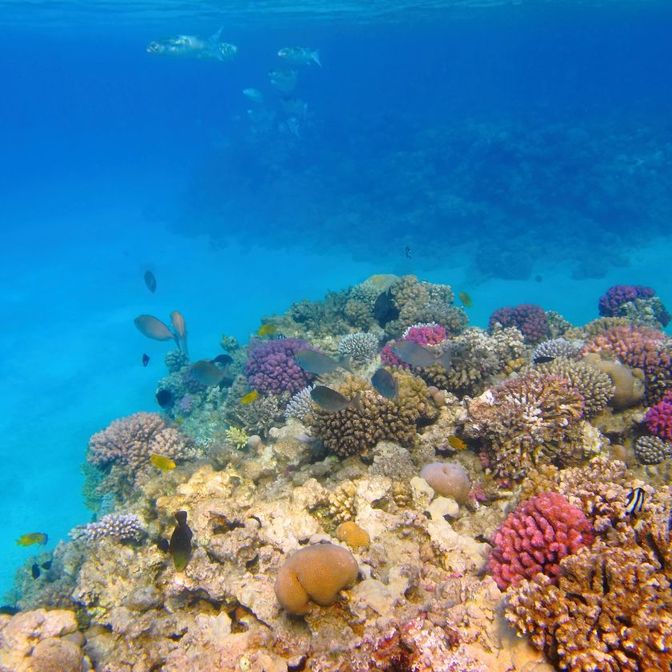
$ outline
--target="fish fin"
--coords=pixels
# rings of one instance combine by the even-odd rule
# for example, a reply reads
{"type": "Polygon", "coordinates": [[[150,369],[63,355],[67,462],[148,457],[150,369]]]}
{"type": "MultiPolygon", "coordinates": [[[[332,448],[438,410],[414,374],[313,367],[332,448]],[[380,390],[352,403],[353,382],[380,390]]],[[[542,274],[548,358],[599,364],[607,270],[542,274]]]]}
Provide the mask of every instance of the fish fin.
{"type": "Polygon", "coordinates": [[[316,63],[319,67],[323,67],[320,59],[319,50],[313,50],[311,54],[311,58],[314,63],[316,63]]]}
{"type": "Polygon", "coordinates": [[[361,413],[363,412],[363,408],[361,402],[361,393],[358,393],[351,401],[349,406],[358,412],[361,413]]]}

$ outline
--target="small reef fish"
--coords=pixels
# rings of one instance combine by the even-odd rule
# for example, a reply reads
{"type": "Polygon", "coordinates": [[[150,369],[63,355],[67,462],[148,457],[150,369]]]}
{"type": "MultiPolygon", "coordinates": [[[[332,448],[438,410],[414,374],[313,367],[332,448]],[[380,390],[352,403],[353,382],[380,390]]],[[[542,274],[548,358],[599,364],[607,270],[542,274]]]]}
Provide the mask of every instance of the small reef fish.
{"type": "Polygon", "coordinates": [[[313,401],[321,408],[326,411],[335,413],[352,407],[359,408],[359,395],[353,399],[349,399],[337,391],[325,386],[317,386],[312,389],[310,394],[313,401]]]}
{"type": "Polygon", "coordinates": [[[321,67],[322,66],[319,55],[319,51],[303,47],[287,47],[279,50],[278,55],[279,57],[288,62],[299,65],[307,65],[316,64],[321,67]]]}
{"type": "Polygon", "coordinates": [[[260,326],[256,333],[257,336],[263,337],[267,336],[271,336],[277,333],[278,329],[274,324],[265,323],[260,326]]]}
{"type": "Polygon", "coordinates": [[[175,401],[174,394],[169,390],[164,388],[157,391],[155,395],[156,400],[160,407],[164,409],[170,408],[174,405],[175,401]]]}
{"type": "Polygon", "coordinates": [[[255,88],[246,88],[242,90],[243,95],[250,100],[258,104],[263,103],[264,97],[262,92],[255,88]]]}
{"type": "Polygon", "coordinates": [[[290,94],[295,90],[298,79],[298,74],[296,70],[272,70],[268,75],[271,86],[280,93],[285,94],[290,94]]]}
{"type": "Polygon", "coordinates": [[[208,60],[229,61],[236,57],[238,50],[237,46],[221,40],[222,28],[209,38],[203,38],[193,35],[178,35],[151,42],[146,46],[146,52],[151,54],[184,58],[192,58],[208,60]]]}
{"type": "Polygon", "coordinates": [[[33,579],[37,579],[40,577],[41,573],[40,567],[37,563],[33,563],[31,567],[31,574],[33,579]]]}
{"type": "Polygon", "coordinates": [[[627,515],[631,515],[641,512],[645,499],[646,492],[641,487],[637,487],[628,494],[626,498],[626,506],[625,511],[627,515]]]}
{"type": "Polygon", "coordinates": [[[142,358],[142,363],[143,367],[147,367],[148,364],[150,360],[150,356],[145,353],[143,353],[142,358]]]}
{"type": "Polygon", "coordinates": [[[371,383],[375,390],[384,397],[391,400],[396,398],[398,395],[398,383],[394,376],[390,372],[383,368],[380,368],[376,370],[371,379],[371,383]]]}
{"type": "Polygon", "coordinates": [[[177,525],[172,533],[169,545],[169,549],[172,556],[176,571],[181,571],[185,569],[191,557],[192,549],[191,541],[193,534],[187,523],[187,511],[177,511],[175,514],[177,525]]]}
{"type": "Polygon", "coordinates": [[[171,323],[174,329],[175,339],[178,346],[185,354],[188,354],[187,345],[187,336],[186,323],[183,315],[179,311],[175,310],[170,313],[171,323]]]}
{"type": "Polygon", "coordinates": [[[244,405],[248,405],[254,402],[258,398],[259,394],[258,390],[253,390],[246,394],[240,399],[240,403],[244,405]]]}
{"type": "Polygon", "coordinates": [[[157,282],[155,276],[151,270],[147,270],[144,274],[144,281],[146,286],[151,293],[155,293],[157,286],[157,282]]]}
{"type": "Polygon", "coordinates": [[[538,357],[534,359],[533,363],[536,364],[548,363],[554,361],[555,357],[550,355],[544,355],[538,357]]]}
{"type": "Polygon", "coordinates": [[[174,340],[175,336],[168,326],[163,322],[154,316],[142,314],[134,319],[134,324],[141,333],[148,338],[161,341],[174,340]]]}
{"type": "Polygon", "coordinates": [[[150,461],[152,465],[164,472],[172,470],[176,467],[176,463],[170,458],[153,452],[150,456],[150,461]]]}
{"type": "Polygon", "coordinates": [[[341,368],[351,372],[350,368],[345,364],[338,361],[320,352],[309,350],[301,350],[295,354],[294,359],[304,371],[317,375],[323,375],[334,371],[341,368]]]}
{"type": "Polygon", "coordinates": [[[199,360],[190,367],[189,372],[190,376],[199,383],[207,387],[218,385],[226,377],[226,372],[208,360],[199,360]]]}
{"type": "Polygon", "coordinates": [[[462,304],[467,308],[471,308],[473,305],[473,301],[470,295],[466,291],[462,291],[458,293],[458,297],[462,304]]]}
{"type": "Polygon", "coordinates": [[[22,546],[30,546],[36,544],[45,545],[48,541],[48,534],[41,532],[34,532],[21,535],[16,541],[17,545],[22,546]]]}
{"type": "Polygon", "coordinates": [[[466,450],[467,446],[465,441],[458,437],[453,435],[447,439],[448,444],[454,449],[459,451],[466,450]]]}
{"type": "Polygon", "coordinates": [[[392,347],[393,352],[404,362],[412,366],[420,368],[427,368],[438,363],[446,369],[450,368],[451,359],[449,351],[438,353],[411,341],[402,341],[392,347]]]}

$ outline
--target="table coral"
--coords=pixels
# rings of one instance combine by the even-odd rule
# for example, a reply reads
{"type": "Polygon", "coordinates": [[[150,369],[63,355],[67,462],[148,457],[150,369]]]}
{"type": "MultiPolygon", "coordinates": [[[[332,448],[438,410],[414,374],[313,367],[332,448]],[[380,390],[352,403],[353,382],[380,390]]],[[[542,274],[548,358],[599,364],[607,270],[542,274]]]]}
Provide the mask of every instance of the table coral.
{"type": "Polygon", "coordinates": [[[542,376],[532,374],[506,381],[492,388],[469,403],[465,431],[468,436],[480,439],[496,475],[511,478],[520,478],[533,466],[554,460],[566,464],[580,458],[583,452],[581,421],[583,414],[583,399],[564,379],[556,376],[542,376]]]}
{"type": "Polygon", "coordinates": [[[536,496],[519,505],[506,519],[494,536],[494,548],[489,559],[489,568],[498,586],[502,591],[526,578],[532,578],[540,571],[555,580],[560,572],[559,563],[561,559],[594,541],[592,525],[580,509],[572,505],[560,494],[548,492],[536,496]]]}

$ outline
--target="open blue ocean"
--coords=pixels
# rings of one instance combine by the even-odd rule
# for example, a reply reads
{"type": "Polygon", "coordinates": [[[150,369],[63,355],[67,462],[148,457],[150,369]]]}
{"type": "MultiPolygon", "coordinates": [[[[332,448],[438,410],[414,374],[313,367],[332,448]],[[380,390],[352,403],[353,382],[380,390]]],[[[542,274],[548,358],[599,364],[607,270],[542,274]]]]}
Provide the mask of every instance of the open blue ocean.
{"type": "Polygon", "coordinates": [[[598,316],[598,299],[613,284],[646,285],[671,306],[672,212],[672,6],[666,2],[305,1],[249,2],[22,2],[0,1],[0,335],[0,512],[0,593],[9,594],[16,573],[37,549],[16,544],[22,534],[41,531],[49,541],[37,551],[51,551],[76,526],[93,520],[84,503],[82,469],[90,436],[117,418],[141,411],[160,412],[154,392],[165,371],[166,343],[145,338],[133,324],[137,315],[152,314],[165,321],[177,309],[187,320],[191,361],[216,357],[223,334],[247,343],[265,319],[304,299],[317,300],[378,274],[412,275],[468,293],[473,303],[467,310],[471,325],[485,328],[495,308],[534,303],[580,326],[598,316]],[[155,292],[144,283],[147,270],[156,278],[155,292]]]}

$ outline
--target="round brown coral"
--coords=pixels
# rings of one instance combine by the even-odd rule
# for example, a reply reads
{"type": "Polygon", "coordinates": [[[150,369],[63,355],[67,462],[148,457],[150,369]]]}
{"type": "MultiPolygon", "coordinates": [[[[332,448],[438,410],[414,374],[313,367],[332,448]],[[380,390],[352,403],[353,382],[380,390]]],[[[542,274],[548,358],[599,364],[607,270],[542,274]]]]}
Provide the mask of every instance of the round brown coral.
{"type": "Polygon", "coordinates": [[[582,430],[580,421],[583,414],[583,399],[563,378],[532,373],[505,382],[487,391],[469,404],[465,431],[468,435],[481,440],[492,468],[496,475],[509,478],[521,478],[531,467],[548,462],[568,464],[582,456],[582,430]]]}

